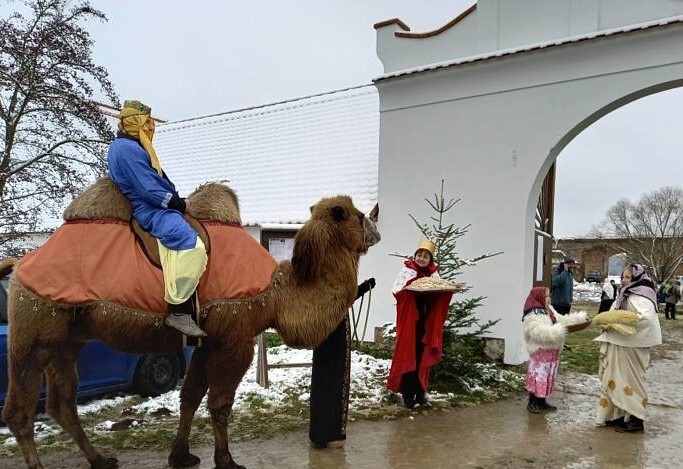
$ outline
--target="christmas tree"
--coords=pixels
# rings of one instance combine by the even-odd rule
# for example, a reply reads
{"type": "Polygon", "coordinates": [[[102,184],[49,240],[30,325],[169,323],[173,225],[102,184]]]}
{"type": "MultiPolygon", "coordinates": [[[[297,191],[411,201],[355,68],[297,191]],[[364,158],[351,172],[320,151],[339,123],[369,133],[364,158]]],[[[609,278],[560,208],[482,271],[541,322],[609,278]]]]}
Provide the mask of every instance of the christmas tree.
{"type": "MultiPolygon", "coordinates": [[[[489,373],[489,368],[480,366],[483,355],[483,343],[482,338],[498,321],[483,321],[475,314],[486,298],[481,296],[461,299],[463,293],[458,293],[449,307],[448,316],[444,326],[443,349],[443,360],[432,371],[432,381],[436,389],[452,391],[469,391],[472,383],[486,383],[489,373]]],[[[460,226],[448,221],[460,199],[445,199],[444,194],[444,183],[442,179],[440,192],[434,195],[433,200],[424,199],[434,212],[427,223],[420,222],[413,215],[409,215],[424,236],[436,244],[437,250],[434,260],[438,265],[441,278],[454,282],[458,281],[465,268],[476,265],[480,261],[495,256],[501,252],[486,253],[470,258],[462,257],[457,250],[458,240],[467,234],[470,224],[460,226]]],[[[405,255],[394,254],[400,257],[409,258],[405,255]]]]}

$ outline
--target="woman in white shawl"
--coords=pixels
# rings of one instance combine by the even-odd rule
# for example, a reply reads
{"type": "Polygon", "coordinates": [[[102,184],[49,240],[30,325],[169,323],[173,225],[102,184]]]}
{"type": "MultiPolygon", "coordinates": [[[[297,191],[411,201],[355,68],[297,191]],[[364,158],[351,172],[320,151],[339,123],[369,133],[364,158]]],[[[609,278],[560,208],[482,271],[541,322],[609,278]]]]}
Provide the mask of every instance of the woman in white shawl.
{"type": "Polygon", "coordinates": [[[599,403],[598,424],[613,427],[618,431],[630,433],[642,433],[644,429],[643,422],[648,401],[646,385],[646,370],[650,363],[650,348],[662,343],[661,331],[657,312],[657,300],[654,285],[640,264],[632,264],[625,269],[621,277],[621,287],[612,309],[627,310],[636,313],[638,318],[634,335],[624,335],[614,330],[607,330],[594,340],[601,342],[599,372],[601,380],[601,393],[599,403]]]}

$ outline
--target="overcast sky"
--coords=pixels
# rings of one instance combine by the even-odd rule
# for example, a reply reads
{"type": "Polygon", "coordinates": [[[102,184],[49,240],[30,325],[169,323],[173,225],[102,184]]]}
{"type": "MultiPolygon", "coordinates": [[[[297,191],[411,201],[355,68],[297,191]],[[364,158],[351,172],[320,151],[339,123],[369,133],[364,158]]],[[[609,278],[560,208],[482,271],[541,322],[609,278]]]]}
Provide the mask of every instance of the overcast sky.
{"type": "MultiPolygon", "coordinates": [[[[121,99],[135,98],[151,105],[158,117],[171,120],[221,112],[367,83],[382,73],[382,65],[376,55],[374,23],[395,17],[402,19],[415,31],[431,30],[446,23],[472,4],[473,0],[255,0],[239,2],[224,0],[92,0],[92,5],[106,13],[109,23],[90,23],[88,27],[95,41],[94,54],[96,62],[106,67],[121,99]]],[[[639,100],[608,115],[579,135],[559,156],[556,191],[555,236],[583,235],[602,219],[607,209],[620,197],[636,198],[645,192],[667,185],[679,185],[680,152],[683,141],[683,92],[674,90],[639,100]]],[[[0,0],[0,13],[3,18],[16,4],[0,0]]]]}

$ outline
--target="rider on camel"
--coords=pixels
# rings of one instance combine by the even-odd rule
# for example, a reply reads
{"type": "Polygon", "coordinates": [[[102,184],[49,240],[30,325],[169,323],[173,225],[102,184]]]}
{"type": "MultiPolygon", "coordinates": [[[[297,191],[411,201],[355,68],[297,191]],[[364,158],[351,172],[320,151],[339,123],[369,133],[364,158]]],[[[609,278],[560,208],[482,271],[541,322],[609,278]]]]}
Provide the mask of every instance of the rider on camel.
{"type": "Polygon", "coordinates": [[[186,207],[184,199],[180,198],[174,185],[163,171],[152,144],[156,124],[151,115],[151,108],[137,101],[125,101],[120,113],[117,138],[111,143],[108,153],[108,175],[130,201],[133,209],[133,216],[141,226],[157,239],[164,278],[165,296],[169,313],[164,323],[188,336],[197,337],[206,336],[205,332],[197,326],[192,317],[198,310],[197,286],[207,264],[207,256],[204,244],[197,234],[183,218],[186,207]]]}

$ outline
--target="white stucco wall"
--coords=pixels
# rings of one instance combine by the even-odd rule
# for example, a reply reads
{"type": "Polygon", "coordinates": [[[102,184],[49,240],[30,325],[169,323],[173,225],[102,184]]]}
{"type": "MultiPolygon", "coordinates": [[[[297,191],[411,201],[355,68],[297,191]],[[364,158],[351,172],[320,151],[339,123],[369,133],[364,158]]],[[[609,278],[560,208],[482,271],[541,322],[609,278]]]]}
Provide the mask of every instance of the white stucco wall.
{"type": "Polygon", "coordinates": [[[454,26],[435,36],[417,39],[395,36],[394,32],[404,30],[394,23],[377,30],[377,51],[386,73],[422,65],[502,50],[610,29],[683,14],[683,2],[678,0],[478,0],[476,9],[454,26]]]}
{"type": "Polygon", "coordinates": [[[482,319],[501,319],[491,335],[505,339],[505,361],[515,364],[526,359],[521,336],[521,306],[532,284],[534,214],[541,184],[548,169],[564,146],[585,127],[610,111],[644,95],[683,84],[683,25],[678,25],[549,49],[378,82],[380,97],[379,226],[384,238],[361,262],[361,277],[375,275],[378,289],[373,297],[372,326],[394,318],[394,302],[388,291],[400,265],[400,260],[389,256],[389,252],[413,250],[420,236],[408,217],[409,212],[424,221],[431,213],[423,200],[438,190],[441,179],[445,179],[448,195],[464,199],[453,211],[457,225],[473,224],[468,235],[459,242],[459,252],[466,256],[500,250],[505,253],[466,271],[463,280],[474,286],[471,295],[488,297],[480,311],[482,319]]]}
{"type": "Polygon", "coordinates": [[[244,228],[247,233],[258,242],[260,243],[261,241],[261,228],[258,226],[245,226],[244,228]]]}
{"type": "Polygon", "coordinates": [[[457,28],[450,28],[438,36],[419,40],[398,38],[394,37],[394,32],[404,30],[394,24],[377,30],[377,53],[384,65],[385,72],[393,71],[411,67],[415,65],[415,57],[419,57],[420,64],[443,61],[448,54],[454,54],[458,57],[462,57],[476,54],[478,50],[476,38],[477,30],[477,15],[471,14],[458,23],[457,28]],[[426,43],[434,47],[424,47],[426,43]]]}

